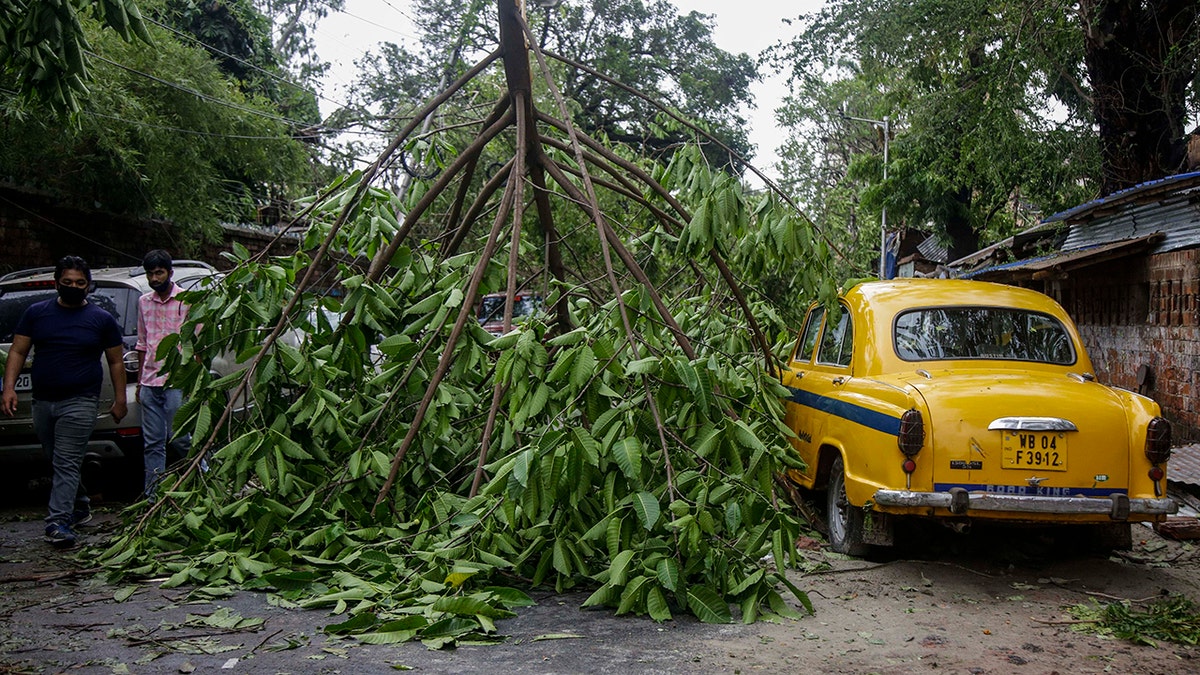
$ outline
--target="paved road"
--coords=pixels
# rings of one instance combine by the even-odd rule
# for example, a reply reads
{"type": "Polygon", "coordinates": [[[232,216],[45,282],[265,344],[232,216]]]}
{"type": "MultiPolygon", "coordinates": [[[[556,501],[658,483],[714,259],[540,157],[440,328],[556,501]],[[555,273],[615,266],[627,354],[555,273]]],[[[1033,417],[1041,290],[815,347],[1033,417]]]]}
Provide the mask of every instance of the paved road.
{"type": "MultiPolygon", "coordinates": [[[[1140,599],[1170,592],[1200,599],[1200,551],[1159,539],[1148,529],[1140,527],[1138,548],[1128,557],[1083,556],[1035,533],[984,531],[967,538],[931,539],[917,560],[895,558],[872,561],[847,559],[819,550],[804,550],[807,569],[791,573],[795,582],[809,592],[817,609],[816,617],[778,623],[703,625],[687,617],[659,625],[650,620],[579,609],[585,594],[536,594],[538,604],[497,625],[508,640],[499,645],[468,645],[434,652],[419,644],[368,645],[323,634],[321,627],[337,620],[324,612],[287,609],[273,605],[265,593],[243,592],[225,598],[190,600],[186,589],[162,589],[153,581],[144,582],[122,603],[113,598],[122,590],[76,572],[82,562],[41,542],[41,509],[27,506],[0,510],[0,673],[49,672],[92,673],[390,673],[411,668],[422,672],[494,675],[513,673],[659,673],[664,674],[778,672],[865,673],[1152,673],[1200,673],[1200,653],[1193,647],[1141,647],[1076,632],[1063,608],[1076,603],[1118,597],[1140,599]],[[203,625],[201,617],[220,611],[263,620],[251,630],[230,632],[203,625]]],[[[101,513],[96,541],[120,525],[115,513],[101,513]]]]}

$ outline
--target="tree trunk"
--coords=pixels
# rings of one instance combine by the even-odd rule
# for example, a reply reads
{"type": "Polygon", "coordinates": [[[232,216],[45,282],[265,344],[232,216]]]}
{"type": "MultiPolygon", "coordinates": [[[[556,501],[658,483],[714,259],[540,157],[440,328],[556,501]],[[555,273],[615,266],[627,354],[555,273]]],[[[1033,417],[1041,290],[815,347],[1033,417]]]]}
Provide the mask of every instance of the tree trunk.
{"type": "Polygon", "coordinates": [[[945,221],[946,235],[949,241],[948,252],[950,262],[975,252],[979,249],[979,234],[972,225],[970,217],[972,193],[969,188],[960,188],[955,192],[948,195],[948,199],[954,206],[945,221]]]}
{"type": "Polygon", "coordinates": [[[1084,34],[1085,60],[1093,92],[1093,106],[1100,139],[1102,167],[1101,193],[1106,194],[1181,171],[1186,155],[1186,140],[1184,127],[1186,89],[1195,77],[1200,49],[1197,0],[1080,0],[1079,11],[1084,34]]]}

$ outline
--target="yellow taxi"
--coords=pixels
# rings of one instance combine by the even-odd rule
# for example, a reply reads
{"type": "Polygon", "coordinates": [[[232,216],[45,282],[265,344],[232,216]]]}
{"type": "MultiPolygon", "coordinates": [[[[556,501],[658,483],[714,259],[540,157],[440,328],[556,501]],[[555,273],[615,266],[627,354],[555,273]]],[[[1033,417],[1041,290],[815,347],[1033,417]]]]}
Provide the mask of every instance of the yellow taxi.
{"type": "Polygon", "coordinates": [[[1171,427],[1152,399],[1096,382],[1090,361],[1073,322],[1053,299],[1029,289],[967,280],[903,279],[859,283],[841,295],[838,308],[815,305],[809,310],[781,377],[791,396],[786,405],[787,424],[796,433],[791,443],[808,468],[789,472],[800,487],[825,490],[830,544],[838,552],[862,556],[872,544],[891,545],[896,517],[929,517],[967,523],[978,520],[1088,525],[1111,547],[1129,547],[1131,522],[1161,520],[1177,508],[1166,495],[1166,465],[1170,455],[1171,427]]]}

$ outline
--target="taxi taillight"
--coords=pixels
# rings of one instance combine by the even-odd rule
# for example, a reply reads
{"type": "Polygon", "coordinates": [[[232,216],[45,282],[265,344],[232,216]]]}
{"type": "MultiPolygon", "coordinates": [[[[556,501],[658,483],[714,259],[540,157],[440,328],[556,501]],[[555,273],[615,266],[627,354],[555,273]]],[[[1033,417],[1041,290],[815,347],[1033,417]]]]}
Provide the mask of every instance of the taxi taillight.
{"type": "Polygon", "coordinates": [[[1163,417],[1155,417],[1148,423],[1146,438],[1145,455],[1152,464],[1161,464],[1167,462],[1171,454],[1171,423],[1163,417]]]}
{"type": "Polygon", "coordinates": [[[899,448],[904,455],[911,458],[917,454],[922,449],[925,439],[925,433],[923,419],[919,411],[915,409],[910,409],[901,415],[898,437],[899,448]]]}

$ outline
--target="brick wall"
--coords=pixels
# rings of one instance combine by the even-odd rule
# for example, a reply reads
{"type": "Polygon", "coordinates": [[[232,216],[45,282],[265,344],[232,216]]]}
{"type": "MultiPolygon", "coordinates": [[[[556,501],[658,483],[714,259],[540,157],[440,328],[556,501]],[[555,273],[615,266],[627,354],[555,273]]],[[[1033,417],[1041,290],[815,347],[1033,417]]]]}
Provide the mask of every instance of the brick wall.
{"type": "Polygon", "coordinates": [[[1114,260],[1072,272],[1068,278],[1051,283],[1048,292],[1056,297],[1076,322],[1092,359],[1098,381],[1139,392],[1138,372],[1145,365],[1150,375],[1140,390],[1157,401],[1173,424],[1176,443],[1200,441],[1200,407],[1193,393],[1200,391],[1200,314],[1196,298],[1200,293],[1200,248],[1148,256],[1138,256],[1114,260]]]}

